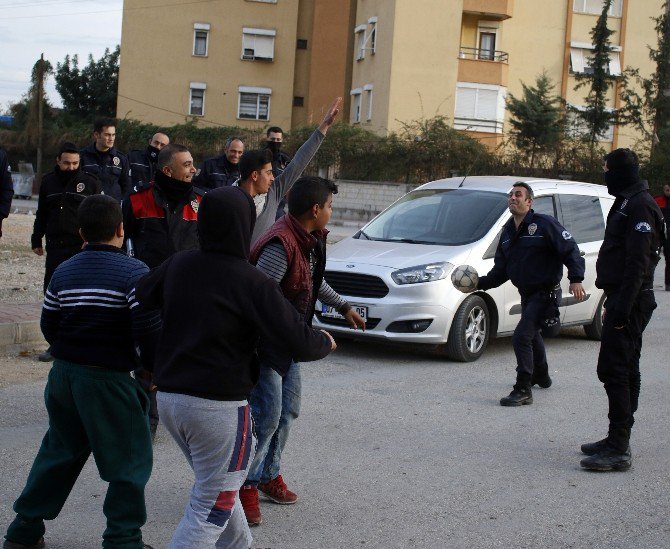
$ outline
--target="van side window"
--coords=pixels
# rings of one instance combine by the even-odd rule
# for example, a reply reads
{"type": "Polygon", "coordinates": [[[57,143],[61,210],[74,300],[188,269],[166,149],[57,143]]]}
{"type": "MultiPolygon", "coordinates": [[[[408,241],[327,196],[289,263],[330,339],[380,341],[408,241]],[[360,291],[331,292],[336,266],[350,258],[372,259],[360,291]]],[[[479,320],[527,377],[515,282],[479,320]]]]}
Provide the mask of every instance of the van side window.
{"type": "Polygon", "coordinates": [[[553,216],[551,217],[557,218],[555,210],[554,201],[553,196],[540,196],[533,200],[532,208],[535,213],[543,214],[553,216]]]}
{"type": "Polygon", "coordinates": [[[571,233],[577,243],[584,243],[604,240],[605,225],[601,205],[598,197],[586,195],[579,195],[561,194],[559,197],[563,220],[563,224],[567,230],[571,233]]]}

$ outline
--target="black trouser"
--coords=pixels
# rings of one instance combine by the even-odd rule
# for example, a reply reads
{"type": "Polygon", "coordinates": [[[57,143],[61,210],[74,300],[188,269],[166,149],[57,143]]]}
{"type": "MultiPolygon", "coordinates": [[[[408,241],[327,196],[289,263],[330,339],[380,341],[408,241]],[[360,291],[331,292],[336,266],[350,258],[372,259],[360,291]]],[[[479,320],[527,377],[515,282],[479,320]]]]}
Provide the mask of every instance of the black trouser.
{"type": "Polygon", "coordinates": [[[63,247],[47,244],[45,266],[45,272],[43,288],[44,293],[45,293],[52,276],[57,267],[66,260],[72,257],[82,249],[80,244],[73,246],[63,246],[63,247]]]}
{"type": "Polygon", "coordinates": [[[664,241],[663,248],[664,255],[665,259],[665,269],[664,273],[665,277],[665,285],[668,286],[670,285],[670,238],[664,241]]]}
{"type": "Polygon", "coordinates": [[[146,371],[142,368],[135,369],[135,376],[141,387],[147,395],[150,403],[149,412],[150,430],[152,434],[155,434],[157,430],[159,422],[159,416],[157,404],[157,389],[151,390],[152,382],[150,377],[146,375],[146,371]]]}
{"type": "Polygon", "coordinates": [[[549,312],[553,309],[554,297],[551,291],[540,291],[528,294],[521,293],[521,318],[514,332],[512,341],[517,361],[517,384],[529,386],[534,372],[537,378],[542,378],[548,376],[548,367],[543,339],[541,332],[542,323],[546,319],[549,312]]]}
{"type": "MultiPolygon", "coordinates": [[[[622,451],[626,450],[629,443],[630,431],[634,422],[634,414],[638,407],[640,388],[640,373],[639,364],[643,332],[650,320],[656,305],[653,291],[649,288],[640,291],[634,301],[627,326],[619,330],[613,326],[611,315],[605,314],[603,325],[603,332],[597,368],[598,378],[604,385],[609,401],[609,431],[608,440],[611,445],[622,451]]],[[[619,297],[619,293],[609,293],[605,303],[606,310],[613,310],[619,297]]]]}

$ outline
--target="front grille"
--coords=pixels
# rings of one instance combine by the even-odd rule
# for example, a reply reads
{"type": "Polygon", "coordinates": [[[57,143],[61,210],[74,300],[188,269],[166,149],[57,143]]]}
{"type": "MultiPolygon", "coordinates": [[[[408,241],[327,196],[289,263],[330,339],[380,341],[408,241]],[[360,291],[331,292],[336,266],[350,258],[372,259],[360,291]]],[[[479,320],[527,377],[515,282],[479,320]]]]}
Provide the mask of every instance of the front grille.
{"type": "Polygon", "coordinates": [[[342,295],[361,297],[380,298],[384,297],[388,294],[389,289],[382,279],[376,276],[336,271],[326,271],[324,276],[329,285],[338,293],[342,295]]]}
{"type": "MultiPolygon", "coordinates": [[[[315,314],[321,323],[341,327],[350,327],[349,323],[345,319],[341,319],[329,317],[323,317],[321,314],[317,313],[315,314]]],[[[366,321],[366,330],[370,330],[375,328],[379,323],[381,319],[377,318],[368,318],[366,321]]]]}

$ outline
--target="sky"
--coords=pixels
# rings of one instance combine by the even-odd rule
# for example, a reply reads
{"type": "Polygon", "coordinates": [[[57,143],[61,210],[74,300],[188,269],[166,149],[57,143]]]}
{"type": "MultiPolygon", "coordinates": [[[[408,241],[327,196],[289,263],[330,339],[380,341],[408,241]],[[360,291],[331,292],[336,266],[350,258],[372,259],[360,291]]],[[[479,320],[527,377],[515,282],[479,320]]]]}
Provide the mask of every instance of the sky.
{"type": "MultiPolygon", "coordinates": [[[[0,113],[5,112],[9,103],[18,101],[29,88],[31,69],[42,53],[55,69],[58,62],[62,62],[67,54],[79,54],[80,68],[87,63],[89,53],[96,59],[100,58],[106,48],[112,49],[120,43],[123,0],[0,0],[0,113]]],[[[46,88],[50,102],[55,106],[61,106],[61,100],[55,88],[54,77],[49,76],[46,88]]]]}

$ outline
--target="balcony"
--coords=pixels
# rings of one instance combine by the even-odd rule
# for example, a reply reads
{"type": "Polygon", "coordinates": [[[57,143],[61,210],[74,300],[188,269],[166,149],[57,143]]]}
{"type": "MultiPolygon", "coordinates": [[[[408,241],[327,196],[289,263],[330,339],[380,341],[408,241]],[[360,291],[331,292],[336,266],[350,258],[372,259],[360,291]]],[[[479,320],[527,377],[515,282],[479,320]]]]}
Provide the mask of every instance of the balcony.
{"type": "Polygon", "coordinates": [[[508,19],[512,17],[514,5],[514,0],[463,0],[463,13],[471,13],[491,19],[502,20],[508,19]]]}
{"type": "Polygon", "coordinates": [[[496,50],[486,50],[475,48],[461,47],[459,53],[458,82],[468,82],[503,86],[507,87],[509,76],[508,53],[496,50]]]}

